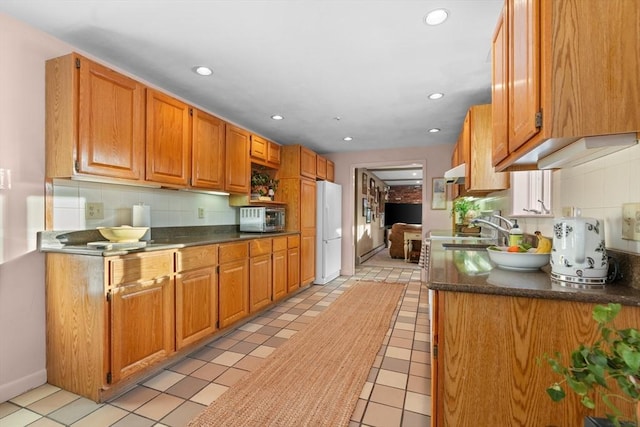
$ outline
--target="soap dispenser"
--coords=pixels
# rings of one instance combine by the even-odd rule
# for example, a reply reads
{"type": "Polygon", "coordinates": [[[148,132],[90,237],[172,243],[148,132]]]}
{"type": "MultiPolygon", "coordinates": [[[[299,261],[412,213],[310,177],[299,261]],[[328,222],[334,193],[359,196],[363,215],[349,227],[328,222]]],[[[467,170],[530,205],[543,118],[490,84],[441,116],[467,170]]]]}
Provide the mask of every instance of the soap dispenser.
{"type": "Polygon", "coordinates": [[[509,246],[518,246],[522,244],[523,242],[523,233],[521,229],[520,229],[516,219],[514,219],[514,221],[513,225],[509,231],[509,246]]]}

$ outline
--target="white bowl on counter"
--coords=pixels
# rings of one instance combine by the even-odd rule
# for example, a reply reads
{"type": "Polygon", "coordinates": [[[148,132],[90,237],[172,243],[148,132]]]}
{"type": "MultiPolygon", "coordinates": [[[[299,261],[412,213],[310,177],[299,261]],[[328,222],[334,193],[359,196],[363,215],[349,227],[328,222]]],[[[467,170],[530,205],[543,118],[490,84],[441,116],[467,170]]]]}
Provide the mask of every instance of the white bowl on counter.
{"type": "Polygon", "coordinates": [[[516,271],[534,271],[548,264],[550,259],[550,253],[536,253],[534,247],[527,252],[508,252],[508,247],[504,246],[493,246],[486,249],[491,261],[499,268],[516,271]]]}
{"type": "Polygon", "coordinates": [[[100,234],[111,242],[121,243],[136,242],[146,233],[149,227],[133,227],[124,225],[119,227],[97,227],[100,234]]]}

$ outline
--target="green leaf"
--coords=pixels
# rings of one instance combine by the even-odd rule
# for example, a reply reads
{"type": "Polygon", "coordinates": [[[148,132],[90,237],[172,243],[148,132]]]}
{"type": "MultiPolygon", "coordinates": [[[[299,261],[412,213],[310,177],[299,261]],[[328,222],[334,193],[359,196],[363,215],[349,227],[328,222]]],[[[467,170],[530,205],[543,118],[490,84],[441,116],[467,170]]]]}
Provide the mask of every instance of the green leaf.
{"type": "Polygon", "coordinates": [[[584,395],[581,400],[581,403],[586,407],[590,409],[594,409],[595,405],[595,404],[593,401],[589,396],[585,395],[584,395]]]}
{"type": "Polygon", "coordinates": [[[570,377],[568,378],[567,379],[567,385],[577,394],[583,396],[588,392],[588,388],[587,385],[570,377]]]}
{"type": "Polygon", "coordinates": [[[637,350],[634,350],[627,346],[620,351],[623,361],[628,365],[632,372],[634,372],[637,374],[640,369],[640,353],[637,352],[637,350]]]}
{"type": "Polygon", "coordinates": [[[555,402],[561,401],[566,395],[564,391],[561,386],[557,383],[556,383],[552,386],[547,388],[547,392],[552,400],[555,402]]]}
{"type": "Polygon", "coordinates": [[[601,324],[607,323],[613,320],[617,315],[621,309],[621,305],[616,303],[610,303],[606,306],[598,305],[594,307],[593,313],[593,317],[595,321],[601,324]]]}

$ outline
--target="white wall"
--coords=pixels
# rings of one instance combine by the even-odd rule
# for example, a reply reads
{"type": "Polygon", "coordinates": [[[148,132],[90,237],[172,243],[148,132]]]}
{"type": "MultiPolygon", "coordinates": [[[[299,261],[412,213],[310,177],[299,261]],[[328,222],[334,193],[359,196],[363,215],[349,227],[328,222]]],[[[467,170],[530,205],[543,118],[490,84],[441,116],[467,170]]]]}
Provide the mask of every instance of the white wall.
{"type": "Polygon", "coordinates": [[[36,250],[36,232],[44,228],[44,104],[45,60],[69,52],[70,47],[5,15],[0,14],[0,50],[2,56],[0,66],[0,168],[11,171],[11,188],[0,190],[0,315],[0,403],[46,381],[45,356],[44,259],[36,250]]]}
{"type": "Polygon", "coordinates": [[[335,163],[335,181],[343,186],[342,197],[342,216],[343,226],[341,275],[353,275],[355,270],[355,238],[357,231],[354,222],[355,202],[356,168],[374,168],[378,166],[391,166],[413,164],[422,165],[423,169],[423,196],[423,217],[422,221],[425,232],[431,229],[451,229],[450,209],[442,210],[431,210],[431,181],[433,177],[442,177],[445,171],[450,168],[453,145],[446,144],[428,147],[400,148],[329,154],[323,155],[335,163]]]}

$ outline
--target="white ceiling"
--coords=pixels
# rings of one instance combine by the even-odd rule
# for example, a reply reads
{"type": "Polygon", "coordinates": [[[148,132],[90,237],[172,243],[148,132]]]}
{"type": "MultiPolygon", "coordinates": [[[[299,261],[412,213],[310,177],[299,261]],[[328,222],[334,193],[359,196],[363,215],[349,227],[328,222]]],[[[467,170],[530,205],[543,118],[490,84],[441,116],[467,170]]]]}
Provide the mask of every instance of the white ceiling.
{"type": "Polygon", "coordinates": [[[467,109],[472,105],[490,102],[490,51],[492,35],[504,0],[151,0],[0,0],[0,10],[133,74],[221,117],[282,144],[302,143],[320,154],[397,147],[417,147],[456,142],[467,109]],[[424,23],[425,14],[438,7],[450,11],[450,18],[441,26],[431,27],[424,23]],[[211,77],[201,77],[191,71],[195,65],[208,65],[215,71],[211,77]],[[433,92],[445,92],[444,98],[433,102],[426,97],[433,92]],[[286,119],[279,121],[269,119],[272,114],[282,114],[286,119]],[[442,128],[440,133],[428,133],[429,128],[442,128]],[[353,142],[342,141],[345,136],[353,136],[353,142]]]}

